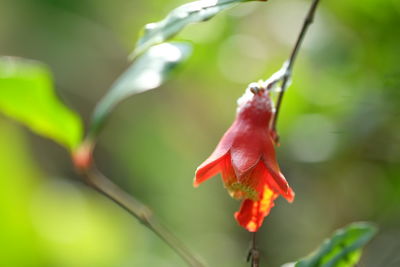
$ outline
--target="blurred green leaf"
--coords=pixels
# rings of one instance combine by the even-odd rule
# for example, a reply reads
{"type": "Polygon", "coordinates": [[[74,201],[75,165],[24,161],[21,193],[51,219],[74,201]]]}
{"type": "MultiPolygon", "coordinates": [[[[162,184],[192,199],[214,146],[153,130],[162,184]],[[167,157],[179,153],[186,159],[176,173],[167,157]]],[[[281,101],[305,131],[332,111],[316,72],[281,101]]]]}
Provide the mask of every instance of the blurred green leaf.
{"type": "Polygon", "coordinates": [[[377,233],[377,229],[373,224],[362,222],[354,223],[344,228],[337,230],[330,239],[326,240],[318,249],[309,256],[291,265],[293,266],[298,267],[351,267],[356,265],[360,258],[362,247],[377,233]]]}
{"type": "MultiPolygon", "coordinates": [[[[178,7],[173,10],[161,21],[154,23],[147,24],[144,29],[143,36],[139,39],[132,56],[133,57],[143,52],[150,47],[163,42],[171,38],[184,28],[186,26],[191,23],[199,22],[208,20],[220,12],[231,7],[240,2],[255,1],[253,0],[201,0],[199,1],[191,2],[178,7]]],[[[265,0],[258,0],[263,1],[265,0]]]]}
{"type": "Polygon", "coordinates": [[[166,79],[171,72],[176,67],[188,57],[191,52],[191,46],[185,43],[173,42],[175,43],[164,43],[152,47],[137,59],[120,77],[112,86],[108,93],[99,103],[96,107],[92,118],[92,122],[89,131],[89,136],[93,137],[97,135],[108,115],[119,102],[132,95],[156,88],[163,84],[166,79]]]}
{"type": "Polygon", "coordinates": [[[39,62],[20,58],[6,57],[0,57],[0,111],[12,118],[24,124],[37,134],[50,138],[72,151],[81,141],[82,133],[82,124],[77,114],[65,106],[58,98],[54,92],[53,84],[50,72],[46,66],[39,62]]]}

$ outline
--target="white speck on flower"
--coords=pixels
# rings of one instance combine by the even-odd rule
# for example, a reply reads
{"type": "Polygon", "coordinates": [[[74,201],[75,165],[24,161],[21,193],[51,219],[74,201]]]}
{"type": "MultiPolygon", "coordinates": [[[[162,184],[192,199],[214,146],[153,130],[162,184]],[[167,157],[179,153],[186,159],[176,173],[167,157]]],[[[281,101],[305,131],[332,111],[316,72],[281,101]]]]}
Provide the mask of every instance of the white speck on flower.
{"type": "Polygon", "coordinates": [[[262,86],[262,82],[257,82],[259,83],[252,82],[254,83],[250,83],[246,89],[245,93],[237,100],[238,108],[237,107],[237,112],[239,112],[244,108],[249,106],[250,105],[254,108],[261,111],[262,110],[274,110],[273,104],[268,95],[264,95],[266,94],[270,94],[266,91],[263,92],[262,95],[254,94],[254,92],[252,92],[252,88],[256,90],[267,90],[262,86]]]}
{"type": "Polygon", "coordinates": [[[239,110],[239,108],[250,101],[253,98],[254,94],[250,89],[254,86],[258,87],[258,84],[256,83],[251,83],[246,89],[244,94],[237,100],[238,108],[238,112],[239,110]]]}

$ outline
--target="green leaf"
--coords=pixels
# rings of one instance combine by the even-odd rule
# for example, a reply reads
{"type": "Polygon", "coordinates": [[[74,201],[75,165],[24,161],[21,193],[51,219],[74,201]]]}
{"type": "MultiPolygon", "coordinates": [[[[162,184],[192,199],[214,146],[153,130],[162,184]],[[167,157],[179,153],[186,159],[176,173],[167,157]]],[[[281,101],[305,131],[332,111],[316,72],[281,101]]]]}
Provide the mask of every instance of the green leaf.
{"type": "Polygon", "coordinates": [[[373,224],[362,222],[354,223],[344,228],[337,230],[330,239],[324,241],[324,243],[314,252],[309,256],[291,265],[287,265],[285,266],[306,267],[350,267],[355,266],[361,257],[362,247],[368,243],[377,232],[377,228],[373,224]]]}
{"type": "MultiPolygon", "coordinates": [[[[140,54],[153,45],[161,43],[173,37],[186,26],[191,23],[199,22],[208,20],[220,12],[231,7],[240,2],[255,1],[253,0],[201,0],[199,1],[191,2],[178,7],[172,11],[161,21],[154,23],[147,24],[144,29],[143,36],[139,39],[135,49],[131,56],[132,58],[140,54]]],[[[266,0],[258,0],[262,2],[266,0]]]]}
{"type": "Polygon", "coordinates": [[[12,118],[22,123],[38,134],[56,141],[70,150],[75,149],[81,140],[82,134],[82,124],[80,119],[77,114],[69,109],[59,100],[54,91],[53,84],[50,71],[45,65],[39,62],[25,59],[9,57],[0,57],[0,111],[12,118]]]}
{"type": "Polygon", "coordinates": [[[97,105],[94,112],[91,125],[89,129],[89,137],[94,138],[100,130],[109,114],[116,105],[123,100],[132,95],[147,91],[158,87],[163,84],[171,72],[173,70],[191,54],[191,46],[185,43],[173,42],[175,43],[165,43],[158,45],[152,47],[137,59],[120,77],[112,86],[108,93],[97,105]]]}

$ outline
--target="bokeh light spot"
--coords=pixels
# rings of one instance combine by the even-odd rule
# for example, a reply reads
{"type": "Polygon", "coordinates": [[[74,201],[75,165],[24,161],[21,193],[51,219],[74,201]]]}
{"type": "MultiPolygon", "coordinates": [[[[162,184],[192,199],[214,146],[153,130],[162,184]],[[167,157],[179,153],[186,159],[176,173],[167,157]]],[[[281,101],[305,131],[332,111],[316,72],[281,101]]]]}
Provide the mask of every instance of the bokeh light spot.
{"type": "Polygon", "coordinates": [[[317,114],[309,114],[300,116],[289,131],[289,141],[290,149],[293,155],[297,160],[305,162],[319,162],[327,160],[333,154],[337,141],[334,124],[325,116],[317,114]]]}

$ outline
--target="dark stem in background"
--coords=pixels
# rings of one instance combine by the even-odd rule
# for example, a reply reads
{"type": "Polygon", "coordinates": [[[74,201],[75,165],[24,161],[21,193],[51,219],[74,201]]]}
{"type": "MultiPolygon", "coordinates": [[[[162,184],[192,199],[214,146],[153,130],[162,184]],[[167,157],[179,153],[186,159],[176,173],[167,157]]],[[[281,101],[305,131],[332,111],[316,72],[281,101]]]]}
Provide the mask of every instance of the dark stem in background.
{"type": "Polygon", "coordinates": [[[260,261],[260,251],[257,249],[256,244],[256,233],[258,232],[253,232],[252,234],[252,238],[251,247],[248,254],[247,261],[248,263],[250,260],[251,267],[259,267],[260,261]]]}
{"type": "MultiPolygon", "coordinates": [[[[288,86],[288,84],[291,78],[293,65],[296,58],[301,45],[304,39],[306,33],[310,25],[312,24],[317,6],[320,0],[313,0],[310,9],[309,9],[298,37],[294,47],[288,60],[284,66],[282,71],[282,75],[279,80],[282,80],[281,89],[278,96],[275,115],[273,121],[272,126],[272,130],[276,132],[276,128],[279,112],[281,107],[284,94],[288,86]]],[[[272,82],[276,83],[276,80],[272,82]]]]}
{"type": "Polygon", "coordinates": [[[179,240],[166,228],[156,219],[149,208],[128,194],[106,177],[98,170],[93,166],[85,170],[81,170],[87,184],[117,204],[138,219],[142,224],[153,232],[176,252],[189,266],[198,267],[204,267],[205,265],[192,254],[180,240],[179,240]]]}

